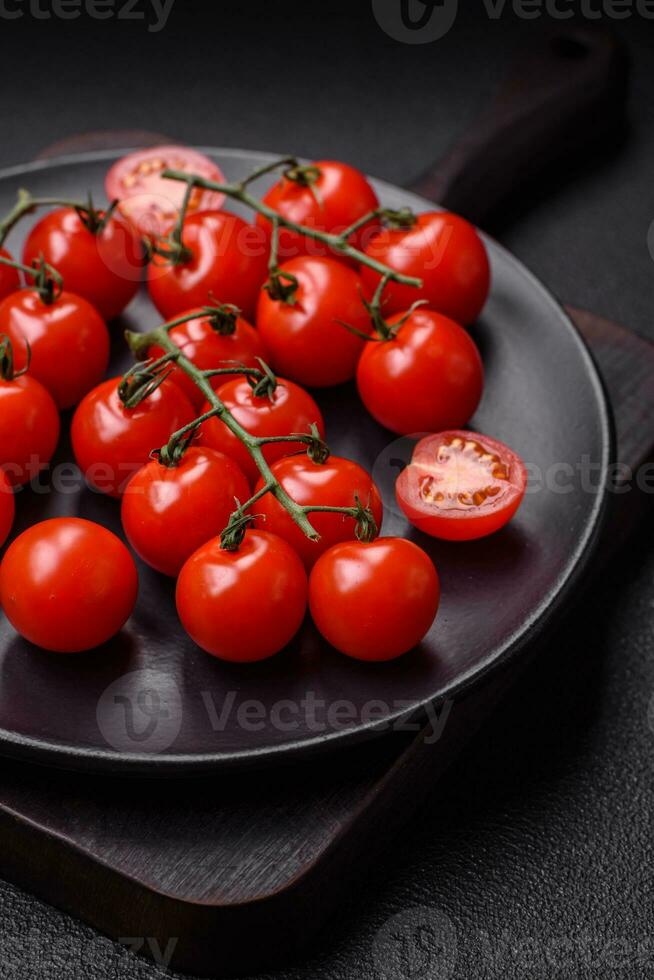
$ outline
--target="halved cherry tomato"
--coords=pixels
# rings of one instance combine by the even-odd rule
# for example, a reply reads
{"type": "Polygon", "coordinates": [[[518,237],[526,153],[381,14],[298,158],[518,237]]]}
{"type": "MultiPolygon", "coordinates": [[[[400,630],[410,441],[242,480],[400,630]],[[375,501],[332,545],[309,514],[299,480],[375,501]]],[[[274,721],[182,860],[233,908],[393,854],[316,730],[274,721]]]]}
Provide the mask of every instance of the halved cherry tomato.
{"type": "MultiPolygon", "coordinates": [[[[324,423],[320,410],[311,396],[299,386],[280,377],[272,396],[255,396],[248,380],[238,379],[221,386],[217,391],[218,396],[247,432],[258,437],[284,436],[300,433],[309,433],[312,423],[316,425],[320,435],[324,437],[324,423]]],[[[225,453],[235,460],[252,483],[259,479],[259,470],[241,441],[217,418],[211,418],[202,425],[200,439],[201,443],[225,453]]],[[[307,448],[303,443],[293,441],[267,444],[263,446],[263,454],[269,464],[287,455],[301,452],[307,448]]],[[[206,403],[201,412],[209,411],[210,406],[206,403]]]]}
{"type": "Polygon", "coordinates": [[[138,578],[134,561],[125,545],[112,533],[98,524],[77,518],[56,518],[34,525],[20,535],[9,547],[0,566],[0,600],[4,611],[14,628],[28,641],[53,652],[72,653],[94,648],[107,641],[119,631],[132,613],[138,593],[138,578]]]}
{"type": "Polygon", "coordinates": [[[27,374],[10,380],[0,379],[0,465],[12,486],[21,486],[33,480],[41,470],[48,465],[56,449],[60,432],[60,420],[56,404],[47,389],[34,378],[27,374]]]}
{"type": "MultiPolygon", "coordinates": [[[[350,165],[333,161],[318,161],[298,170],[299,180],[292,180],[285,176],[266,193],[262,201],[286,219],[317,230],[339,234],[370,212],[378,208],[379,202],[375,191],[362,173],[350,165]]],[[[325,256],[335,254],[322,243],[282,227],[279,237],[279,255],[282,260],[300,255],[325,256]]],[[[350,241],[357,248],[362,249],[379,227],[379,221],[373,218],[352,235],[350,241]]],[[[257,215],[257,223],[270,234],[271,224],[263,215],[257,215]]]]}
{"type": "MultiPolygon", "coordinates": [[[[370,506],[378,528],[382,524],[383,509],[380,495],[370,475],[354,461],[333,456],[323,464],[313,462],[307,454],[279,459],[272,467],[274,475],[295,502],[301,505],[315,505],[339,507],[354,507],[357,496],[363,506],[370,506]]],[[[257,502],[255,526],[279,535],[295,548],[308,570],[326,550],[336,543],[355,538],[356,521],[352,518],[338,514],[317,512],[309,515],[309,520],[320,536],[320,541],[311,541],[298,527],[287,512],[272,494],[268,493],[257,502]]],[[[262,489],[264,483],[261,479],[254,490],[262,489]]]]}
{"type": "Polygon", "coordinates": [[[153,303],[164,318],[171,319],[187,310],[204,305],[213,300],[238,306],[246,318],[253,317],[260,288],[267,277],[267,243],[263,231],[234,214],[222,211],[207,211],[189,215],[185,222],[182,237],[184,246],[191,251],[191,260],[176,263],[157,254],[148,265],[148,287],[153,303]]]}
{"type": "Polygon", "coordinates": [[[0,547],[2,547],[6,541],[12,528],[15,515],[15,502],[13,489],[5,472],[0,468],[0,547]]]}
{"type": "Polygon", "coordinates": [[[353,378],[365,341],[342,324],[347,324],[364,333],[371,333],[370,317],[362,301],[363,289],[360,276],[352,269],[330,258],[312,258],[304,256],[285,262],[280,272],[297,277],[298,287],[293,303],[272,299],[266,290],[262,290],[258,302],[256,324],[268,350],[272,366],[282,374],[310,387],[322,387],[340,384],[353,378]]]}
{"type": "MultiPolygon", "coordinates": [[[[241,316],[235,318],[232,333],[229,326],[213,326],[211,320],[198,310],[199,317],[171,329],[168,336],[182,349],[184,355],[202,370],[229,368],[231,362],[237,362],[253,368],[259,368],[258,358],[266,359],[267,353],[263,342],[257,331],[241,316]]],[[[203,403],[204,399],[196,384],[180,368],[175,368],[170,376],[185,392],[197,408],[203,403]]],[[[216,375],[210,382],[213,388],[217,389],[238,375],[216,375]]],[[[159,357],[164,353],[161,348],[153,347],[148,354],[152,357],[159,357]]]]}
{"type": "Polygon", "coordinates": [[[168,378],[136,407],[129,409],[124,406],[118,394],[119,377],[104,382],[88,393],[79,405],[73,417],[71,428],[72,444],[76,460],[88,482],[98,490],[115,497],[121,495],[131,477],[148,461],[151,451],[165,445],[173,432],[191,422],[195,417],[193,406],[182,390],[168,378]]]}
{"type": "MultiPolygon", "coordinates": [[[[391,282],[384,289],[385,313],[392,313],[408,309],[415,301],[425,299],[431,308],[463,324],[468,324],[477,319],[487,299],[490,286],[490,267],[486,249],[474,226],[458,215],[448,212],[428,212],[418,215],[415,225],[408,229],[387,228],[371,239],[366,249],[368,255],[401,273],[423,279],[422,289],[391,282]]],[[[379,281],[378,273],[366,266],[362,266],[362,277],[368,289],[373,292],[379,281]]]]}
{"type": "Polygon", "coordinates": [[[176,466],[166,466],[158,460],[152,460],[131,478],[122,500],[122,522],[129,543],[144,561],[163,574],[176,576],[187,559],[206,541],[220,534],[226,526],[238,500],[243,504],[249,497],[248,481],[236,463],[229,457],[213,449],[190,447],[176,466]]]}
{"type": "MultiPolygon", "coordinates": [[[[220,182],[225,181],[222,172],[218,166],[206,156],[194,150],[181,146],[170,145],[154,147],[136,151],[121,158],[108,171],[105,183],[107,198],[112,201],[118,198],[120,211],[133,225],[143,237],[158,237],[177,219],[186,191],[186,185],[181,182],[164,179],[161,175],[167,168],[196,174],[207,179],[220,182]]],[[[216,192],[195,189],[191,196],[188,213],[200,210],[217,209],[223,204],[224,196],[216,192]]]]}
{"type": "MultiPolygon", "coordinates": [[[[465,425],[477,409],[483,389],[483,367],[479,351],[467,331],[452,320],[428,309],[420,308],[409,315],[392,340],[367,343],[357,367],[357,384],[360,396],[371,415],[382,425],[400,435],[439,431],[465,425]]],[[[401,322],[403,314],[397,314],[388,321],[391,327],[401,322]]]]}
{"type": "Polygon", "coordinates": [[[84,298],[94,305],[104,320],[112,320],[120,314],[136,295],[143,276],[144,254],[140,239],[129,223],[117,215],[112,216],[100,230],[94,233],[73,208],[61,208],[46,214],[34,227],[28,237],[23,250],[23,262],[30,266],[42,257],[63,276],[65,289],[84,298]]]}
{"type": "MultiPolygon", "coordinates": [[[[0,262],[0,300],[9,295],[20,288],[21,283],[19,270],[0,262]]],[[[11,254],[4,248],[0,247],[0,256],[13,261],[11,254]]]]}
{"type": "Polygon", "coordinates": [[[237,552],[221,549],[220,539],[212,539],[195,552],[182,568],[178,581],[176,595],[177,608],[182,624],[193,640],[208,653],[223,660],[237,662],[253,662],[268,658],[286,646],[297,632],[304,618],[307,600],[307,577],[301,561],[290,545],[276,535],[261,531],[249,530],[237,552]]]}
{"type": "Polygon", "coordinates": [[[472,432],[458,430],[439,433],[425,437],[416,445],[411,462],[400,475],[396,483],[396,493],[399,504],[412,524],[429,535],[446,540],[458,541],[477,539],[493,533],[505,525],[514,516],[524,497],[527,483],[527,471],[519,456],[498,440],[472,432]]]}
{"type": "Polygon", "coordinates": [[[30,352],[29,374],[42,383],[51,393],[60,409],[67,409],[77,404],[85,394],[103,379],[109,361],[110,339],[106,324],[93,305],[81,296],[65,291],[51,303],[45,303],[34,289],[23,289],[12,294],[0,303],[0,333],[8,336],[12,342],[16,369],[22,369],[27,364],[27,344],[30,352]]]}
{"type": "Polygon", "coordinates": [[[330,644],[343,653],[356,659],[368,661],[384,661],[394,659],[415,647],[429,631],[436,616],[440,598],[440,587],[437,573],[429,556],[414,543],[400,538],[379,538],[370,543],[351,541],[336,544],[322,555],[314,566],[310,576],[309,593],[310,612],[319,631],[330,644]]]}

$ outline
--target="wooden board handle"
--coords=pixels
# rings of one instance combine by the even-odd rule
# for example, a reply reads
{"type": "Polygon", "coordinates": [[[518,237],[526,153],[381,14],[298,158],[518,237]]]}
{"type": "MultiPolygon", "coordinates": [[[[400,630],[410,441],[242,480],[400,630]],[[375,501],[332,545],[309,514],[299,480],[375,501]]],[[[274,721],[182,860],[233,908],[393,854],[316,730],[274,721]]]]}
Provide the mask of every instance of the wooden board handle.
{"type": "Polygon", "coordinates": [[[510,198],[513,205],[518,192],[548,176],[560,179],[582,150],[586,161],[591,148],[611,146],[624,127],[624,111],[628,74],[628,62],[625,52],[613,36],[605,31],[582,26],[565,29],[543,37],[520,58],[490,105],[444,158],[414,183],[410,189],[482,225],[510,198]]]}

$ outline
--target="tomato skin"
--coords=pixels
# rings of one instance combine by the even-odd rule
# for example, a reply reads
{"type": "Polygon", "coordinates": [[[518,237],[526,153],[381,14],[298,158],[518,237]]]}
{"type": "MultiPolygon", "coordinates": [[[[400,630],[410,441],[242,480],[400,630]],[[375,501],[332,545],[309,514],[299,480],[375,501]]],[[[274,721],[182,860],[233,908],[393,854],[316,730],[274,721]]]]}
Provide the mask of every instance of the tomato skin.
{"type": "Polygon", "coordinates": [[[0,566],[0,601],[9,621],[24,638],[43,649],[60,653],[75,653],[94,648],[112,638],[123,626],[133,611],[138,591],[138,579],[134,561],[123,543],[108,530],[92,522],[76,518],[56,518],[32,526],[15,540],[8,549],[0,566]]]}
{"type": "MultiPolygon", "coordinates": [[[[363,216],[379,207],[379,202],[375,191],[362,173],[352,166],[337,161],[317,161],[311,165],[317,167],[321,174],[313,188],[301,185],[284,177],[269,190],[262,201],[283,217],[294,222],[322,231],[339,234],[363,216]]],[[[316,256],[335,255],[322,243],[282,227],[279,236],[279,257],[283,260],[305,254],[316,256]]],[[[379,221],[375,219],[362,226],[350,239],[350,243],[361,250],[380,227],[379,221]]],[[[271,223],[262,215],[257,215],[257,223],[271,236],[271,223]]]]}
{"type": "Polygon", "coordinates": [[[112,216],[102,230],[96,234],[89,230],[73,208],[61,208],[46,214],[34,227],[28,237],[23,250],[23,262],[30,266],[42,256],[63,276],[65,289],[88,300],[105,320],[112,320],[120,314],[136,295],[142,278],[144,264],[144,254],[140,239],[129,223],[119,216],[112,216]]]}
{"type": "Polygon", "coordinates": [[[0,465],[12,486],[18,487],[30,482],[50,461],[56,450],[60,432],[60,419],[56,404],[47,389],[34,378],[28,375],[22,375],[12,380],[0,380],[0,465]]]}
{"type": "MultiPolygon", "coordinates": [[[[221,334],[211,326],[209,318],[200,316],[196,319],[172,328],[168,335],[182,350],[185,356],[203,371],[230,366],[227,362],[239,362],[248,367],[260,368],[258,358],[266,359],[267,353],[264,343],[256,330],[243,317],[237,317],[235,331],[231,334],[221,334]]],[[[170,377],[184,391],[195,406],[199,408],[205,400],[203,394],[183,370],[175,368],[170,377]]],[[[214,391],[229,381],[242,376],[228,374],[217,376],[210,380],[214,391]]],[[[154,347],[149,352],[149,357],[159,357],[164,353],[162,348],[154,347]]]]}
{"type": "Polygon", "coordinates": [[[0,468],[0,547],[2,547],[10,534],[15,516],[15,502],[13,490],[8,478],[4,471],[0,468]]]}
{"type": "Polygon", "coordinates": [[[71,427],[71,438],[75,458],[88,482],[98,490],[114,497],[121,496],[129,480],[148,460],[151,451],[165,445],[172,433],[195,419],[194,409],[186,396],[169,378],[135,408],[127,410],[120,400],[118,393],[119,378],[113,378],[100,384],[85,396],[74,414],[71,427]]]}
{"type": "MultiPolygon", "coordinates": [[[[209,180],[224,182],[224,177],[219,167],[207,157],[196,151],[183,146],[169,145],[138,150],[123,157],[115,162],[106,175],[105,185],[108,201],[119,200],[119,210],[143,237],[156,237],[164,233],[177,218],[186,193],[186,185],[181,182],[162,179],[161,174],[166,169],[174,169],[197,174],[209,180]]],[[[195,188],[191,196],[187,213],[220,208],[224,200],[224,194],[195,188]]]]}
{"type": "Polygon", "coordinates": [[[147,564],[166,575],[175,577],[189,557],[209,539],[220,535],[236,506],[235,499],[243,503],[250,497],[248,481],[236,463],[230,458],[214,450],[191,447],[185,453],[178,466],[168,467],[155,460],[150,461],[132,477],[123,496],[121,513],[124,531],[131,546],[147,564]]]}
{"type": "MultiPolygon", "coordinates": [[[[486,249],[474,226],[459,216],[450,212],[428,212],[418,215],[416,224],[410,229],[384,229],[370,241],[366,250],[368,255],[404,274],[423,279],[422,289],[391,282],[384,289],[385,313],[407,310],[416,300],[425,299],[431,308],[463,324],[469,324],[477,319],[487,299],[490,287],[490,267],[486,249]]],[[[371,294],[379,283],[379,273],[362,265],[362,278],[371,294]]]]}
{"type": "Polygon", "coordinates": [[[334,545],[319,558],[312,570],[309,585],[309,603],[312,616],[319,631],[328,642],[342,653],[359,660],[370,661],[387,661],[400,656],[418,645],[429,630],[436,616],[440,599],[440,587],[437,573],[429,556],[414,543],[400,538],[379,538],[370,543],[351,541],[334,545]]]}
{"type": "MultiPolygon", "coordinates": [[[[477,409],[483,391],[483,366],[478,349],[466,330],[447,317],[427,309],[420,308],[411,314],[392,340],[366,345],[357,367],[357,384],[360,396],[369,412],[382,425],[399,435],[440,431],[464,426],[477,409]]],[[[397,314],[388,321],[391,326],[400,321],[403,314],[397,314]]]]}
{"type": "Polygon", "coordinates": [[[182,624],[193,640],[208,653],[220,659],[233,662],[255,662],[273,656],[289,643],[301,625],[306,611],[307,597],[307,577],[302,563],[291,547],[278,536],[262,531],[248,530],[238,552],[221,550],[219,539],[212,539],[195,552],[182,568],[178,581],[176,595],[177,608],[182,624]]]}
{"type": "Polygon", "coordinates": [[[6,334],[12,342],[15,367],[20,370],[27,364],[27,343],[30,349],[29,374],[39,381],[49,390],[60,409],[72,408],[92,388],[102,380],[108,365],[110,349],[110,339],[106,325],[96,310],[86,299],[66,291],[50,304],[44,303],[36,290],[24,289],[12,294],[0,303],[0,334],[6,334]]]}
{"type": "Polygon", "coordinates": [[[360,276],[352,269],[330,258],[299,257],[284,264],[280,270],[297,277],[299,284],[295,305],[272,299],[266,290],[262,290],[259,297],[256,320],[257,328],[267,347],[272,367],[281,374],[309,387],[325,387],[344,383],[354,377],[358,360],[366,342],[341,324],[346,323],[367,334],[372,330],[370,317],[362,301],[363,287],[360,276]]]}
{"type": "MultiPolygon", "coordinates": [[[[0,300],[21,288],[21,283],[20,274],[18,270],[10,266],[0,263],[0,300]]],[[[0,256],[13,261],[12,255],[4,248],[0,246],[0,256]]]]}
{"type": "MultiPolygon", "coordinates": [[[[280,377],[272,399],[267,396],[255,397],[248,382],[242,378],[221,386],[217,391],[218,396],[246,431],[257,437],[281,436],[309,432],[311,425],[315,423],[321,436],[324,437],[324,424],[321,412],[312,397],[299,386],[280,377]]],[[[230,456],[236,461],[252,484],[259,480],[259,470],[240,440],[216,417],[203,422],[200,438],[201,444],[218,450],[230,456]]],[[[263,454],[269,464],[285,456],[306,450],[306,444],[299,442],[268,443],[262,447],[263,454]]],[[[203,406],[202,413],[210,409],[208,403],[203,406]]]]}
{"type": "Polygon", "coordinates": [[[246,319],[253,316],[260,288],[267,277],[267,245],[263,231],[234,214],[221,211],[192,213],[184,222],[183,242],[193,255],[189,261],[174,264],[160,256],[155,256],[148,266],[147,282],[151,299],[163,318],[170,320],[192,308],[205,305],[213,299],[218,302],[234,304],[241,309],[246,319]]]}
{"type": "MultiPolygon", "coordinates": [[[[363,506],[370,505],[378,528],[382,526],[383,508],[381,498],[377,488],[368,473],[354,461],[333,456],[324,464],[313,463],[306,454],[301,456],[286,457],[273,464],[272,471],[277,479],[295,502],[301,505],[315,505],[345,507],[354,506],[357,495],[363,506]]],[[[309,519],[321,538],[316,542],[309,540],[274,496],[268,493],[256,503],[257,519],[254,526],[277,534],[293,546],[309,571],[321,554],[337,542],[354,539],[356,524],[354,519],[335,514],[317,512],[309,515],[309,519]]],[[[254,490],[258,491],[264,486],[261,478],[254,490]]]]}
{"type": "Polygon", "coordinates": [[[424,437],[415,447],[411,463],[402,472],[396,482],[396,496],[402,510],[413,525],[433,537],[453,541],[473,540],[492,534],[509,522],[518,509],[525,495],[527,483],[527,470],[520,457],[500,441],[473,432],[454,430],[424,437]],[[471,497],[478,492],[483,498],[476,505],[472,499],[465,503],[458,498],[461,492],[471,497]],[[454,485],[448,485],[448,463],[452,469],[454,485]],[[440,492],[446,498],[439,503],[433,496],[440,492]],[[482,453],[492,457],[485,464],[482,453]]]}

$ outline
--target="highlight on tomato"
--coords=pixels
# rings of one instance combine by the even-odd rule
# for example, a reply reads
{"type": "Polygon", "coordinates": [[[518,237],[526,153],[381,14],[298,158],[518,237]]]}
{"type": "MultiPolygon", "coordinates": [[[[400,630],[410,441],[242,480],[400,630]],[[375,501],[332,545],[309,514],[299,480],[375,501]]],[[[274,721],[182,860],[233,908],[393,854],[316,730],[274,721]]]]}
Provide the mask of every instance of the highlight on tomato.
{"type": "Polygon", "coordinates": [[[396,485],[397,500],[406,516],[416,528],[434,537],[452,541],[472,540],[490,535],[506,525],[516,513],[525,495],[527,483],[527,470],[521,458],[507,446],[498,440],[470,431],[447,431],[425,437],[416,445],[411,462],[398,477],[396,485]]]}
{"type": "Polygon", "coordinates": [[[367,661],[387,661],[397,658],[417,646],[429,631],[437,614],[440,598],[439,578],[430,557],[414,543],[397,537],[378,538],[372,542],[348,541],[334,545],[321,556],[313,567],[309,582],[309,606],[315,625],[324,638],[339,651],[355,659],[367,661]]]}
{"type": "Polygon", "coordinates": [[[46,650],[61,653],[76,653],[94,648],[106,642],[119,632],[133,611],[138,591],[138,578],[134,561],[125,545],[112,533],[98,524],[78,518],[56,518],[34,525],[24,532],[9,546],[0,565],[0,603],[12,626],[28,641],[46,650]]]}
{"type": "Polygon", "coordinates": [[[0,467],[0,548],[4,545],[11,531],[15,516],[15,502],[13,489],[5,472],[0,467]]]}

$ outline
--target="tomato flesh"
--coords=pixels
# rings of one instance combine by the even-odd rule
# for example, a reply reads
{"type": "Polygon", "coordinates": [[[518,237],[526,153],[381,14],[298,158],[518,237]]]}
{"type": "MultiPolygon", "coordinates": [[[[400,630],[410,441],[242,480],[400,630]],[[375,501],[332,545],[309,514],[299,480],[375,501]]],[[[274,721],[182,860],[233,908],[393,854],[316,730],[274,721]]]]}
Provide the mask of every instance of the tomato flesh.
{"type": "Polygon", "coordinates": [[[30,482],[48,465],[56,449],[60,432],[60,419],[57,407],[51,395],[43,385],[30,375],[22,375],[12,380],[0,380],[0,465],[12,486],[18,487],[30,482]]]}

